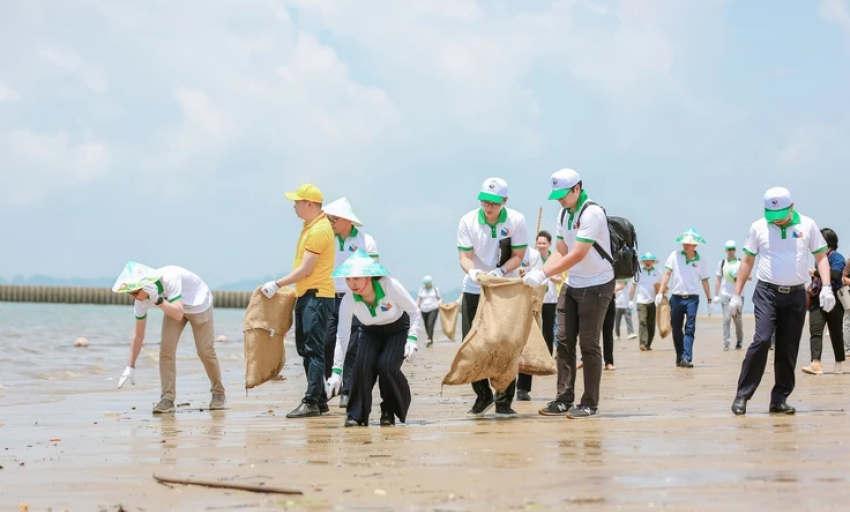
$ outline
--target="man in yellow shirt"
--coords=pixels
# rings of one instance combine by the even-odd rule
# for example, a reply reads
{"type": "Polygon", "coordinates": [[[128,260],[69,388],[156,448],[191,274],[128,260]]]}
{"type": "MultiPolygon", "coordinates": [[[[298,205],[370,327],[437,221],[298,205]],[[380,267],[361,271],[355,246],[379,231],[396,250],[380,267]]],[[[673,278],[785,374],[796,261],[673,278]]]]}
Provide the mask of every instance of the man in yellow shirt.
{"type": "Polygon", "coordinates": [[[294,206],[295,214],[305,222],[299,237],[292,271],[282,278],[267,283],[261,288],[264,295],[270,298],[282,287],[294,284],[297,298],[295,308],[295,337],[297,352],[302,358],[308,385],[304,398],[298,407],[287,414],[287,418],[317,417],[328,410],[328,400],[324,384],[324,342],[329,317],[335,306],[334,282],[331,277],[335,260],[334,235],[331,225],[322,210],[323,194],[314,184],[304,184],[293,193],[285,193],[286,198],[295,202],[294,206]]]}

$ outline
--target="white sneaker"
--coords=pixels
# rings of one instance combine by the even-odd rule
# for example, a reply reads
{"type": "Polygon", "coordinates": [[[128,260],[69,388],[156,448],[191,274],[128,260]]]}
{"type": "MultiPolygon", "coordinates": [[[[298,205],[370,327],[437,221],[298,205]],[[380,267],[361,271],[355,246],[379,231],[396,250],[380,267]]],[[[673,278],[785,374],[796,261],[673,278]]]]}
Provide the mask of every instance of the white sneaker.
{"type": "Polygon", "coordinates": [[[822,369],[819,367],[814,367],[814,365],[810,365],[810,366],[802,368],[802,372],[807,374],[816,375],[822,375],[823,373],[822,369]]]}
{"type": "Polygon", "coordinates": [[[633,339],[637,338],[637,335],[633,333],[633,334],[628,335],[628,339],[633,339]]]}
{"type": "Polygon", "coordinates": [[[834,372],[832,373],[837,374],[843,374],[842,362],[837,362],[836,364],[835,362],[834,372]]]}

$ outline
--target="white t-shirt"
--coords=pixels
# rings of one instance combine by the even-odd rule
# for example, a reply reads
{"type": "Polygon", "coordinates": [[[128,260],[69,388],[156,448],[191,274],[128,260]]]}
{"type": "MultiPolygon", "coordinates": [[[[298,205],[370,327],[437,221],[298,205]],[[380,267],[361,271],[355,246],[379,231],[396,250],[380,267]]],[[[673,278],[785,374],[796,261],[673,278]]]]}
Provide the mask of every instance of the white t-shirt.
{"type": "Polygon", "coordinates": [[[391,277],[386,276],[374,281],[373,285],[376,293],[376,302],[374,308],[362,301],[359,296],[353,293],[347,293],[341,301],[339,315],[336,346],[334,356],[334,366],[342,369],[349,342],[352,315],[356,316],[363,326],[379,325],[387,325],[396,321],[406,312],[409,316],[410,322],[407,340],[416,341],[421,321],[421,315],[419,309],[414,300],[399,281],[391,277]]]}
{"type": "Polygon", "coordinates": [[[654,304],[656,293],[654,285],[660,281],[660,277],[658,269],[655,266],[648,270],[642,266],[639,280],[636,284],[637,288],[635,296],[635,302],[638,304],[654,304]]]}
{"type": "Polygon", "coordinates": [[[439,288],[433,286],[429,289],[425,287],[421,287],[418,293],[418,298],[421,299],[419,308],[423,312],[429,312],[437,310],[439,307],[439,303],[441,296],[439,288]]]}
{"type": "MultiPolygon", "coordinates": [[[[206,312],[213,305],[213,296],[208,286],[195,274],[181,267],[175,266],[168,266],[158,269],[158,273],[162,276],[158,282],[158,292],[166,300],[171,303],[181,300],[185,314],[196,314],[206,312]]],[[[134,313],[136,318],[140,320],[146,317],[148,309],[156,307],[154,301],[149,298],[143,301],[135,300],[134,305],[134,313]]]]}
{"type": "MultiPolygon", "coordinates": [[[[528,237],[525,218],[522,214],[510,208],[504,207],[496,224],[491,226],[487,223],[482,209],[476,209],[463,216],[459,222],[457,247],[460,252],[472,252],[472,256],[474,268],[487,272],[498,266],[500,250],[499,245],[500,240],[511,237],[511,249],[526,249],[528,245],[528,237]]],[[[480,294],[480,286],[472,281],[466,276],[463,282],[463,293],[480,294]]]]}
{"type": "Polygon", "coordinates": [[[670,254],[665,264],[665,268],[673,271],[668,285],[673,295],[700,295],[702,288],[701,282],[710,279],[710,272],[707,263],[700,258],[700,254],[696,251],[694,260],[687,260],[684,251],[675,251],[670,254]]]}
{"type": "Polygon", "coordinates": [[[804,284],[809,280],[808,269],[809,254],[817,254],[827,250],[827,245],[817,225],[811,218],[799,214],[794,211],[791,225],[781,228],[763,218],[753,223],[748,234],[743,250],[751,256],[758,256],[757,276],[758,280],[777,285],[790,286],[804,284]]]}
{"type": "Polygon", "coordinates": [[[620,309],[628,309],[630,300],[630,295],[633,283],[629,279],[629,283],[625,283],[625,287],[621,290],[615,294],[615,308],[620,309]]]}
{"type": "MultiPolygon", "coordinates": [[[[570,224],[568,211],[563,216],[563,223],[561,219],[562,215],[559,210],[557,221],[557,237],[565,242],[569,250],[573,250],[576,241],[591,243],[597,242],[603,250],[610,254],[611,250],[610,235],[606,216],[602,208],[595,204],[587,207],[582,214],[580,219],[576,219],[570,224]]],[[[601,256],[595,248],[591,248],[584,259],[570,269],[566,284],[571,288],[586,288],[606,284],[614,279],[614,273],[611,264],[601,256]]]]}
{"type": "MultiPolygon", "coordinates": [[[[543,304],[557,304],[558,300],[558,288],[556,283],[551,280],[552,279],[547,278],[544,282],[547,286],[547,290],[544,296],[543,304]]],[[[547,261],[540,256],[541,266],[547,261]]]]}
{"type": "Polygon", "coordinates": [[[736,258],[735,260],[730,261],[725,258],[718,263],[716,272],[716,276],[721,278],[720,295],[723,296],[733,296],[735,287],[737,274],[740,267],[740,259],[736,258]]]}
{"type": "MultiPolygon", "coordinates": [[[[353,226],[349,237],[343,239],[338,235],[334,235],[335,249],[335,270],[355,252],[359,249],[361,249],[374,259],[378,259],[379,255],[377,246],[375,240],[369,235],[353,226]]],[[[347,293],[349,289],[345,282],[345,278],[334,278],[336,293],[347,293]]]]}

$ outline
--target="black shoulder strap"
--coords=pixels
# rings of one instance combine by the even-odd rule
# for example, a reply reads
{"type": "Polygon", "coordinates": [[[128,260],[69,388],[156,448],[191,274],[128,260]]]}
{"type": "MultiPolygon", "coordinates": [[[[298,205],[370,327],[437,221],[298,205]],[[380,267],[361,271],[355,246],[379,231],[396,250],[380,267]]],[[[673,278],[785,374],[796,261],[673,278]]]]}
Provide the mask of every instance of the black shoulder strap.
{"type": "MultiPolygon", "coordinates": [[[[608,262],[613,267],[615,263],[612,257],[603,249],[601,247],[598,242],[594,242],[593,246],[600,256],[608,262]]],[[[599,206],[605,216],[607,222],[607,213],[604,208],[603,208],[596,203],[588,199],[583,205],[579,212],[576,221],[580,220],[581,216],[585,210],[588,206],[593,205],[599,206]]],[[[609,227],[609,241],[611,237],[610,231],[609,227]]]]}
{"type": "Polygon", "coordinates": [[[560,214],[560,224],[563,226],[567,210],[566,208],[562,208],[560,214]]]}

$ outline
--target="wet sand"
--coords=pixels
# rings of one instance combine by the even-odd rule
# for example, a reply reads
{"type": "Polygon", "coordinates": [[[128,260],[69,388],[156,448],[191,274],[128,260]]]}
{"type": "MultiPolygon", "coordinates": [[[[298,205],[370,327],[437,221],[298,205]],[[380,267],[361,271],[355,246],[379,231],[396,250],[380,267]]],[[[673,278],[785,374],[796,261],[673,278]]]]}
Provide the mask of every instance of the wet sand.
{"type": "MultiPolygon", "coordinates": [[[[288,346],[287,380],[268,383],[244,396],[242,361],[223,362],[230,409],[214,412],[200,410],[210,398],[199,361],[180,361],[177,402],[191,402],[193,408],[181,408],[173,415],[153,416],[149,409],[158,397],[158,375],[154,368],[137,373],[137,386],[69,396],[58,403],[3,406],[0,415],[0,510],[16,510],[24,502],[30,510],[77,511],[108,510],[147,511],[176,510],[413,510],[434,511],[513,510],[637,510],[756,511],[848,510],[850,499],[850,431],[846,409],[850,375],[807,376],[797,371],[797,389],[788,402],[799,408],[797,416],[779,417],[766,413],[774,374],[770,365],[746,417],[734,417],[729,410],[744,351],[722,352],[719,317],[699,318],[693,370],[676,368],[671,338],[656,340],[653,352],[638,352],[636,340],[618,340],[615,352],[617,371],[604,373],[599,418],[581,420],[541,417],[536,412],[554,395],[555,377],[535,378],[531,402],[514,403],[520,417],[512,420],[472,419],[465,414],[474,399],[470,386],[445,387],[440,397],[440,382],[458,346],[445,340],[421,351],[417,362],[406,369],[414,394],[408,425],[379,428],[377,398],[370,428],[343,428],[344,412],[334,407],[325,418],[287,421],[283,415],[297,404],[304,389],[303,370],[292,346],[288,346]],[[152,474],[298,488],[305,495],[292,497],[154,483],[152,474]]],[[[808,335],[804,335],[798,367],[808,362],[808,335]]],[[[832,354],[825,339],[825,370],[832,372],[832,354]]]]}

